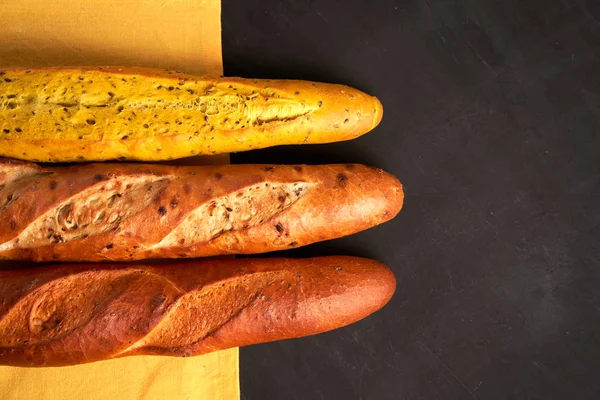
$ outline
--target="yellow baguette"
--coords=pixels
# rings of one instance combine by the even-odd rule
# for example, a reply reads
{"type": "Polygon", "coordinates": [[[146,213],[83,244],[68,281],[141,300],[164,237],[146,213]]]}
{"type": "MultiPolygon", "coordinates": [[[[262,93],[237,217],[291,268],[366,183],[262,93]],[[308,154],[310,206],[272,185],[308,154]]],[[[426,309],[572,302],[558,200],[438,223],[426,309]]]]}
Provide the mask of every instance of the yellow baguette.
{"type": "Polygon", "coordinates": [[[305,81],[199,77],[170,71],[140,68],[96,67],[0,70],[0,156],[42,162],[96,161],[116,159],[152,161],[175,159],[191,156],[236,152],[287,144],[324,143],[353,139],[373,129],[382,120],[382,105],[376,98],[346,86],[305,81]]]}

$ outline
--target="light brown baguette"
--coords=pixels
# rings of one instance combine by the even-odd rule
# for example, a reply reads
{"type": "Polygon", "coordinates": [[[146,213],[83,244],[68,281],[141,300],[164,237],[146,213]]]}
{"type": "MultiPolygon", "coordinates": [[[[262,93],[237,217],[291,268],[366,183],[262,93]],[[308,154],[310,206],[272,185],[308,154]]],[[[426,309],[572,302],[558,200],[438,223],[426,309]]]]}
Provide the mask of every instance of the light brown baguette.
{"type": "Polygon", "coordinates": [[[382,264],[372,260],[350,257],[335,256],[309,259],[261,259],[209,260],[158,266],[101,264],[62,265],[0,272],[0,364],[22,366],[56,366],[77,364],[133,355],[147,355],[192,356],[227,348],[311,335],[341,327],[361,319],[383,307],[395,291],[395,279],[391,271],[382,264]]]}
{"type": "Polygon", "coordinates": [[[347,235],[372,227],[393,218],[400,210],[403,200],[402,186],[395,177],[381,170],[356,164],[315,166],[289,165],[174,166],[141,164],[90,164],[48,168],[21,161],[2,159],[0,163],[0,259],[44,261],[104,261],[135,260],[150,258],[176,258],[258,253],[288,249],[347,235]]]}
{"type": "Polygon", "coordinates": [[[325,143],[353,139],[373,129],[382,120],[382,105],[376,98],[346,86],[305,81],[199,77],[170,71],[142,68],[79,67],[65,68],[0,70],[0,156],[40,162],[61,162],[121,159],[153,161],[173,159],[198,155],[236,152],[284,144],[325,143]]]}

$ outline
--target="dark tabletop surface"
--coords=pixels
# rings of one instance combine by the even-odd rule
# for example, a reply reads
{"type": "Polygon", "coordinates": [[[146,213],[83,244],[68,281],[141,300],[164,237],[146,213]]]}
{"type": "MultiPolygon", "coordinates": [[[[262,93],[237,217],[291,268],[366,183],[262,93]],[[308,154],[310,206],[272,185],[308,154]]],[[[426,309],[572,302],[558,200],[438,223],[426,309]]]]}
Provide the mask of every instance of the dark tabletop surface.
{"type": "Polygon", "coordinates": [[[352,326],[317,336],[245,348],[241,352],[242,399],[600,399],[600,108],[600,0],[370,0],[295,0],[247,1],[223,0],[223,48],[226,74],[250,77],[306,79],[348,84],[378,96],[386,108],[383,122],[375,131],[357,140],[339,144],[274,148],[233,156],[233,162],[290,163],[360,162],[380,167],[398,176],[406,187],[405,208],[393,222],[347,238],[291,251],[292,256],[344,254],[372,257],[387,263],[399,281],[395,297],[383,310],[352,326]]]}

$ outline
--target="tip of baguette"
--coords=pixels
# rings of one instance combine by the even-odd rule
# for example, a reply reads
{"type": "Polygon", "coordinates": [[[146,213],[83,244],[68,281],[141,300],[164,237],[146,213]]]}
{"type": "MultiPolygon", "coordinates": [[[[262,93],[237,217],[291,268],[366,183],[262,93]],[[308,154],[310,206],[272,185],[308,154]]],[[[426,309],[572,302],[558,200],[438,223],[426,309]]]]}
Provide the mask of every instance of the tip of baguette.
{"type": "Polygon", "coordinates": [[[378,184],[383,191],[383,197],[385,200],[383,204],[384,209],[382,222],[386,222],[396,217],[402,209],[404,204],[404,196],[403,185],[397,177],[385,171],[380,170],[383,178],[378,184]]]}
{"type": "Polygon", "coordinates": [[[366,270],[365,276],[365,280],[370,282],[370,284],[364,284],[364,307],[365,317],[381,309],[390,301],[394,294],[396,289],[396,280],[395,276],[389,267],[379,261],[368,259],[356,259],[363,265],[366,270]]]}
{"type": "Polygon", "coordinates": [[[373,101],[375,104],[375,112],[371,129],[372,130],[377,127],[380,123],[383,117],[383,106],[379,99],[377,97],[373,97],[373,101]]]}
{"type": "MultiPolygon", "coordinates": [[[[364,258],[343,256],[331,256],[313,259],[313,270],[320,265],[339,265],[335,269],[335,276],[329,276],[329,280],[325,279],[319,284],[313,282],[313,290],[321,295],[310,298],[305,298],[305,303],[301,305],[307,315],[314,313],[313,317],[315,331],[308,334],[324,332],[352,324],[359,321],[380,310],[390,301],[396,291],[396,278],[392,271],[384,264],[376,260],[364,258]],[[322,315],[327,315],[328,324],[323,322],[322,315]],[[330,292],[331,296],[322,296],[322,293],[330,292]],[[329,282],[330,287],[325,287],[325,282],[329,282]],[[326,303],[321,300],[327,298],[326,303]],[[318,321],[319,315],[322,321],[318,321]]],[[[312,320],[308,316],[307,321],[312,320]]]]}

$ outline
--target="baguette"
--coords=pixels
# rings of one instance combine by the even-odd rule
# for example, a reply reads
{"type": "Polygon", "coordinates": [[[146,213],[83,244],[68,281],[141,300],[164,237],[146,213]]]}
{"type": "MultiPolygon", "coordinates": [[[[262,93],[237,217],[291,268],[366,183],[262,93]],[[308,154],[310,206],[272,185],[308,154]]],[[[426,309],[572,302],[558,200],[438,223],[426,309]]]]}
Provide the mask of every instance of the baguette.
{"type": "Polygon", "coordinates": [[[314,166],[290,165],[175,166],[140,164],[88,164],[49,168],[23,161],[0,159],[0,259],[40,261],[122,261],[152,258],[178,258],[260,253],[288,249],[347,235],[372,227],[393,218],[400,210],[403,200],[402,186],[395,177],[378,169],[355,164],[314,166]]]}
{"type": "Polygon", "coordinates": [[[193,356],[228,348],[312,335],[344,326],[368,316],[385,305],[395,290],[395,278],[387,267],[377,261],[352,257],[333,256],[309,259],[255,259],[209,260],[158,266],[99,264],[75,264],[0,271],[0,364],[33,367],[71,365],[134,355],[193,356]]]}
{"type": "Polygon", "coordinates": [[[303,81],[200,77],[168,71],[140,68],[90,68],[19,69],[0,71],[0,156],[43,162],[95,161],[117,159],[152,161],[173,159],[192,156],[236,152],[287,144],[324,143],[353,139],[373,129],[382,120],[382,106],[376,98],[346,86],[303,81]]]}

